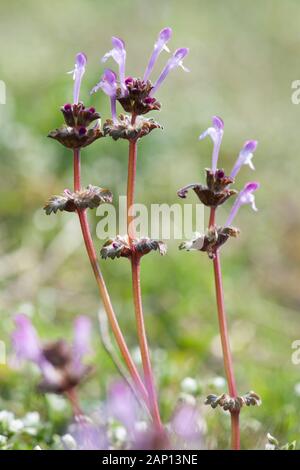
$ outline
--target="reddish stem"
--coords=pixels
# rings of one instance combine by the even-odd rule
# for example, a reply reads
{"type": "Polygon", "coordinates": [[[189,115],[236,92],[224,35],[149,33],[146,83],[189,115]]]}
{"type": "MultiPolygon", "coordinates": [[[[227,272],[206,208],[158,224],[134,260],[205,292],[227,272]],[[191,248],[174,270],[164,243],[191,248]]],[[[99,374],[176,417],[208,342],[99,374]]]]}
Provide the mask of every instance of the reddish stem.
{"type": "Polygon", "coordinates": [[[81,188],[81,169],[80,150],[78,149],[74,149],[73,153],[74,155],[74,162],[73,166],[74,172],[74,191],[79,191],[81,188]]]}
{"type": "Polygon", "coordinates": [[[129,239],[130,246],[132,245],[132,241],[135,237],[134,214],[133,216],[134,202],[135,187],[136,177],[137,151],[137,141],[130,141],[129,144],[128,172],[127,189],[127,231],[129,239]]]}
{"type": "Polygon", "coordinates": [[[84,415],[80,407],[78,398],[75,387],[65,392],[65,394],[69,401],[71,405],[74,417],[80,420],[83,415],[84,415]]]}
{"type": "MultiPolygon", "coordinates": [[[[87,253],[91,264],[101,297],[109,322],[118,345],[130,374],[141,396],[147,405],[149,401],[147,392],[131,356],[120,328],[115,314],[113,309],[108,291],[98,263],[95,248],[93,243],[87,218],[86,210],[78,210],[77,212],[79,219],[87,253]]],[[[80,189],[80,151],[76,149],[74,151],[74,189],[75,191],[80,189]]]]}
{"type": "MultiPolygon", "coordinates": [[[[140,256],[134,250],[132,241],[135,236],[134,218],[133,215],[135,188],[136,174],[137,152],[137,141],[129,141],[128,177],[127,184],[127,229],[130,245],[132,249],[131,263],[133,296],[134,302],[138,336],[146,387],[149,398],[150,409],[154,424],[161,433],[163,429],[160,416],[156,393],[155,389],[154,380],[149,351],[143,312],[141,291],[140,278],[140,256]]],[[[132,117],[132,123],[136,122],[134,114],[132,117]]]]}
{"type": "Polygon", "coordinates": [[[132,277],[133,293],[137,327],[140,348],[144,373],[146,387],[149,397],[149,402],[153,419],[153,420],[159,431],[162,431],[162,425],[159,410],[156,393],[153,374],[150,357],[148,344],[145,325],[143,312],[140,281],[140,257],[134,254],[131,259],[132,277]]]}
{"type": "MultiPolygon", "coordinates": [[[[217,305],[219,326],[222,347],[224,364],[225,373],[228,385],[229,393],[231,397],[236,398],[237,396],[237,391],[234,373],[232,356],[230,346],[227,322],[225,309],[224,298],[220,257],[219,251],[217,251],[213,260],[215,283],[217,305]]],[[[232,449],[236,450],[240,450],[240,439],[239,416],[239,411],[231,412],[231,441],[232,449]]],[[[209,227],[215,227],[215,218],[216,210],[215,208],[211,208],[209,223],[209,227]]]]}

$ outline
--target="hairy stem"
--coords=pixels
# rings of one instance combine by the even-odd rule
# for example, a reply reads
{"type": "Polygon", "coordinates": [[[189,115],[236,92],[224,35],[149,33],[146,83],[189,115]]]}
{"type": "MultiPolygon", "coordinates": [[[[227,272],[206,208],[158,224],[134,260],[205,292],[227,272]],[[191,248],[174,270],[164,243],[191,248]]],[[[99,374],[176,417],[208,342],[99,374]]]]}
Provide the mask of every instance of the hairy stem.
{"type": "MultiPolygon", "coordinates": [[[[144,385],[140,377],[136,367],[130,354],[124,338],[119,326],[118,321],[114,312],[104,279],[98,263],[95,248],[93,243],[87,218],[86,210],[78,210],[77,212],[86,249],[99,291],[111,328],[124,360],[131,376],[141,396],[147,405],[148,403],[148,395],[144,385]]],[[[79,150],[75,149],[74,152],[74,189],[75,191],[80,189],[80,155],[79,150]]]]}
{"type": "MultiPolygon", "coordinates": [[[[148,393],[150,409],[153,421],[158,430],[162,431],[162,426],[157,399],[151,362],[147,338],[143,312],[141,291],[140,278],[140,256],[134,250],[132,241],[135,236],[135,232],[133,212],[135,189],[136,174],[137,152],[137,141],[129,141],[129,148],[128,170],[127,191],[127,229],[130,245],[132,249],[131,264],[133,296],[134,302],[138,336],[146,387],[148,393]]],[[[133,115],[132,122],[135,123],[135,118],[133,115]]]]}
{"type": "MultiPolygon", "coordinates": [[[[219,326],[222,347],[224,364],[225,373],[228,385],[229,395],[235,399],[237,396],[237,391],[234,373],[232,356],[230,346],[226,314],[225,309],[223,288],[221,267],[219,250],[217,252],[213,260],[215,283],[217,305],[219,326]]],[[[240,439],[239,416],[239,411],[231,412],[231,441],[232,449],[236,450],[240,450],[240,439]]],[[[209,227],[215,226],[215,216],[216,210],[215,208],[211,208],[209,223],[209,227]]]]}

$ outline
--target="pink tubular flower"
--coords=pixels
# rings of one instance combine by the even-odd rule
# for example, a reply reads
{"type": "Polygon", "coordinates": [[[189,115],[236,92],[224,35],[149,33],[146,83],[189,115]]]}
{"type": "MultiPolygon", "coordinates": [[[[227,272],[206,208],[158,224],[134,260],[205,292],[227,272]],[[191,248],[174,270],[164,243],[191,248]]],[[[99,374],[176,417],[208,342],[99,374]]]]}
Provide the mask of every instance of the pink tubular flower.
{"type": "Polygon", "coordinates": [[[72,73],[74,82],[73,97],[74,104],[78,104],[81,84],[82,78],[85,72],[85,68],[87,61],[86,55],[81,52],[76,55],[75,69],[71,71],[68,73],[72,73]]]}
{"type": "Polygon", "coordinates": [[[235,177],[243,165],[249,165],[249,167],[253,170],[255,169],[253,163],[252,164],[253,152],[256,150],[258,142],[253,140],[248,140],[250,141],[246,141],[241,151],[240,152],[232,171],[230,175],[231,178],[235,178],[235,177]]]}
{"type": "Polygon", "coordinates": [[[222,141],[224,130],[224,123],[222,119],[217,116],[212,116],[212,127],[210,127],[199,136],[199,140],[203,140],[205,137],[209,136],[213,142],[212,165],[212,171],[216,173],[220,146],[222,141]]]}
{"type": "Polygon", "coordinates": [[[127,93],[127,90],[125,82],[125,71],[126,55],[125,44],[123,40],[119,38],[115,37],[112,37],[112,41],[113,49],[108,52],[103,56],[102,61],[102,62],[106,62],[111,56],[119,66],[119,73],[120,85],[123,93],[127,93]]]}
{"type": "Polygon", "coordinates": [[[171,70],[177,67],[180,67],[186,72],[190,71],[183,65],[183,61],[184,57],[188,54],[189,50],[188,48],[181,48],[176,50],[172,56],[168,61],[154,85],[150,93],[151,96],[153,96],[157,90],[161,85],[171,70]]]}
{"type": "Polygon", "coordinates": [[[111,103],[111,108],[112,118],[115,123],[117,121],[116,110],[116,103],[117,81],[116,73],[109,69],[106,69],[103,74],[100,81],[95,85],[91,91],[91,94],[96,92],[101,88],[104,92],[106,94],[110,97],[111,103]]]}
{"type": "Polygon", "coordinates": [[[251,204],[253,210],[256,211],[258,210],[255,204],[255,197],[253,193],[257,190],[260,186],[258,182],[248,182],[240,192],[238,195],[236,200],[232,208],[226,223],[226,226],[230,226],[232,223],[238,211],[241,206],[247,204],[251,204]]]}
{"type": "Polygon", "coordinates": [[[170,52],[166,44],[170,39],[172,35],[172,29],[168,27],[160,31],[157,41],[155,42],[154,49],[151,56],[146,69],[143,80],[146,81],[149,77],[160,54],[163,50],[170,52]]]}

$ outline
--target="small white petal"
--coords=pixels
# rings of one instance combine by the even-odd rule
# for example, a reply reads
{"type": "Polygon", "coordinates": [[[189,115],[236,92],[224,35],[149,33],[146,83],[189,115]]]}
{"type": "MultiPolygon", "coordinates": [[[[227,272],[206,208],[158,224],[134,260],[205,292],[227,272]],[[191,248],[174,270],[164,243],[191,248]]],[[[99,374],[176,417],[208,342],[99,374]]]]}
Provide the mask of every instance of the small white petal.
{"type": "Polygon", "coordinates": [[[111,57],[113,56],[113,50],[112,50],[108,52],[102,57],[101,62],[104,63],[111,57]]]}
{"type": "Polygon", "coordinates": [[[0,446],[2,446],[6,444],[7,443],[7,439],[8,439],[6,436],[2,435],[0,435],[0,446]]]}
{"type": "Polygon", "coordinates": [[[188,68],[184,66],[182,61],[179,62],[179,67],[181,67],[184,71],[185,72],[189,73],[190,72],[190,68],[189,70],[188,68]]]}

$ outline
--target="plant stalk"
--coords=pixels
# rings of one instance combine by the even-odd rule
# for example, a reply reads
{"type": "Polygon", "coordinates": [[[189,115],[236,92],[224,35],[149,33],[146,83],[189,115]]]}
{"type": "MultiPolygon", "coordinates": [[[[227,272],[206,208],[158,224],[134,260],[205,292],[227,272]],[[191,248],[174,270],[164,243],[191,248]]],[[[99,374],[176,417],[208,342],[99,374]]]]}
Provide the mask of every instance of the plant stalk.
{"type": "MultiPolygon", "coordinates": [[[[136,175],[137,151],[137,140],[129,141],[128,175],[127,186],[127,229],[129,241],[132,250],[131,261],[132,281],[133,295],[139,344],[141,355],[144,374],[145,383],[149,398],[150,411],[153,419],[154,424],[161,433],[163,428],[160,416],[155,387],[146,332],[142,303],[141,287],[140,282],[140,255],[134,251],[133,240],[135,237],[134,214],[133,215],[136,175]]],[[[132,123],[134,124],[136,116],[132,115],[132,123]]]]}
{"type": "MultiPolygon", "coordinates": [[[[149,403],[148,394],[137,370],[129,351],[115,315],[102,273],[99,266],[95,249],[92,239],[87,218],[86,210],[77,210],[77,212],[86,249],[94,274],[103,304],[113,333],[121,353],[131,376],[137,388],[139,393],[147,405],[149,403]]],[[[76,191],[80,190],[81,185],[80,170],[80,153],[79,149],[74,149],[74,190],[76,191]]]]}
{"type": "MultiPolygon", "coordinates": [[[[237,391],[234,373],[233,363],[228,332],[227,319],[225,310],[223,285],[220,258],[220,253],[217,251],[213,260],[215,283],[217,305],[219,326],[222,348],[225,373],[228,386],[229,393],[232,398],[237,398],[237,391]]],[[[231,414],[231,445],[233,450],[240,450],[240,438],[239,415],[239,411],[233,411],[231,414]]],[[[215,219],[216,209],[211,207],[209,222],[209,227],[215,227],[215,219]]]]}
{"type": "Polygon", "coordinates": [[[80,421],[84,414],[81,409],[75,387],[65,392],[65,395],[69,401],[71,405],[74,418],[78,419],[80,421]]]}

